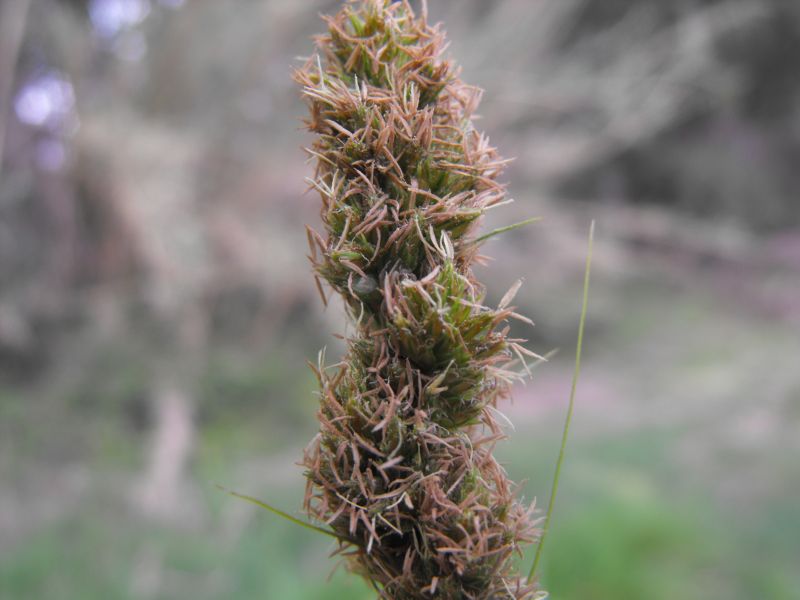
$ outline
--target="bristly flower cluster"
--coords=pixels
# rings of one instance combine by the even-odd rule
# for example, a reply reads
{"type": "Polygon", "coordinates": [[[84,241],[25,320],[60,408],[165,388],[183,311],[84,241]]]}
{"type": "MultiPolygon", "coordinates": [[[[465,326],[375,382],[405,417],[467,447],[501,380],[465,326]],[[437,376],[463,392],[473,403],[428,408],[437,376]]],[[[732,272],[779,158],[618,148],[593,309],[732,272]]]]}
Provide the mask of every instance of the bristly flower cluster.
{"type": "Polygon", "coordinates": [[[317,160],[313,186],[321,195],[325,237],[309,229],[311,257],[317,277],[342,296],[356,328],[343,363],[335,369],[317,368],[321,388],[320,433],[304,456],[308,482],[306,510],[333,530],[352,569],[366,577],[385,599],[501,600],[533,598],[537,590],[512,570],[512,555],[536,537],[530,510],[515,498],[512,483],[492,455],[493,445],[503,435],[493,417],[495,403],[506,396],[516,375],[510,363],[530,353],[508,335],[507,320],[520,317],[509,306],[517,285],[495,309],[482,305],[484,291],[471,272],[480,244],[474,229],[486,210],[505,201],[505,188],[496,181],[505,164],[471,120],[481,91],[462,83],[453,65],[441,56],[446,42],[439,28],[416,16],[407,2],[365,0],[348,2],[338,15],[326,18],[329,31],[316,39],[318,54],[295,74],[310,107],[309,128],[317,137],[309,153],[317,160]]]}

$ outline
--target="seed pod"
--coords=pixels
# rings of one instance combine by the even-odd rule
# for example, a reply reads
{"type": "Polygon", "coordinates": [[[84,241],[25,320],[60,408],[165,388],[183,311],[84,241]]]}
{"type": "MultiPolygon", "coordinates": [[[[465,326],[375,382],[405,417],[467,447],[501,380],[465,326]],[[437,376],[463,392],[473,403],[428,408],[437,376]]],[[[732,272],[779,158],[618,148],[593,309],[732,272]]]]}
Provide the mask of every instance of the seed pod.
{"type": "Polygon", "coordinates": [[[484,291],[470,270],[480,246],[475,227],[486,210],[504,201],[506,189],[496,181],[505,166],[486,137],[475,129],[472,118],[481,91],[460,82],[456,68],[441,55],[446,42],[438,26],[428,25],[425,12],[418,18],[406,1],[366,0],[348,2],[336,16],[326,18],[328,32],[316,38],[317,54],[294,74],[311,109],[307,126],[317,137],[308,152],[317,161],[312,185],[320,194],[325,235],[309,234],[314,271],[342,298],[355,326],[344,361],[333,371],[320,364],[320,432],[303,457],[308,481],[305,510],[335,531],[351,569],[367,578],[385,599],[497,600],[534,598],[536,588],[513,572],[511,556],[536,538],[530,508],[516,500],[511,482],[492,454],[494,443],[503,436],[490,408],[506,397],[516,375],[508,366],[522,348],[507,336],[506,320],[517,316],[505,301],[496,310],[483,305],[484,291]]]}

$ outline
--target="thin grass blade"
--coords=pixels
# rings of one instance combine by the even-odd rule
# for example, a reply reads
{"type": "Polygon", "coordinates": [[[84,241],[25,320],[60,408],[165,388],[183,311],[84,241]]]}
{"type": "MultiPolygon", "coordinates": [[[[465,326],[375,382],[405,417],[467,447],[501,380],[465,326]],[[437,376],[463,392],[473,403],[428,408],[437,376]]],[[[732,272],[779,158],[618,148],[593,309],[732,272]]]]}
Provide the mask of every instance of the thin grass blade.
{"type": "Polygon", "coordinates": [[[588,304],[590,277],[594,243],[595,221],[591,222],[583,288],[583,297],[576,351],[575,366],[572,381],[567,414],[553,480],[550,499],[542,533],[528,579],[529,581],[533,580],[537,572],[548,533],[550,528],[555,501],[557,496],[561,473],[574,409],[577,386],[580,375],[583,340],[588,304]]]}
{"type": "Polygon", "coordinates": [[[518,223],[496,229],[474,240],[474,244],[479,244],[484,242],[491,238],[496,236],[522,227],[527,225],[541,221],[543,217],[536,217],[525,220],[518,223]]]}
{"type": "Polygon", "coordinates": [[[215,486],[222,491],[234,497],[248,502],[266,510],[294,524],[315,532],[331,537],[338,540],[345,540],[333,532],[314,525],[297,518],[258,499],[231,491],[221,486],[215,486]]]}

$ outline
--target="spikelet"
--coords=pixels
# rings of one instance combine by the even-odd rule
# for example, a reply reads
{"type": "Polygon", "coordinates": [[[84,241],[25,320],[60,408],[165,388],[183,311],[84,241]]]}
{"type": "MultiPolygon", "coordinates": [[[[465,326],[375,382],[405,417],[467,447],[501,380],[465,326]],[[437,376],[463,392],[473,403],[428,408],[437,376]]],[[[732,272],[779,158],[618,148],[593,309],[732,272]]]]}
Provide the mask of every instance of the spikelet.
{"type": "Polygon", "coordinates": [[[316,161],[316,172],[311,184],[321,195],[325,236],[308,229],[314,273],[342,297],[356,329],[345,358],[336,369],[316,368],[321,389],[320,432],[303,457],[308,481],[305,506],[311,517],[329,526],[338,537],[350,568],[370,580],[383,599],[397,600],[429,599],[458,600],[532,599],[536,588],[513,572],[511,556],[537,537],[529,508],[516,500],[511,482],[492,454],[494,443],[503,436],[491,409],[506,396],[516,375],[510,368],[513,358],[529,352],[508,336],[508,319],[520,318],[509,305],[514,289],[496,309],[483,306],[484,290],[470,271],[480,246],[475,227],[487,209],[505,201],[505,188],[496,181],[505,164],[472,122],[481,91],[462,83],[454,66],[441,56],[446,42],[438,26],[428,25],[425,12],[418,18],[407,2],[364,0],[348,2],[337,15],[325,18],[329,32],[316,38],[317,53],[295,75],[311,110],[307,126],[317,136],[309,153],[316,161]]]}

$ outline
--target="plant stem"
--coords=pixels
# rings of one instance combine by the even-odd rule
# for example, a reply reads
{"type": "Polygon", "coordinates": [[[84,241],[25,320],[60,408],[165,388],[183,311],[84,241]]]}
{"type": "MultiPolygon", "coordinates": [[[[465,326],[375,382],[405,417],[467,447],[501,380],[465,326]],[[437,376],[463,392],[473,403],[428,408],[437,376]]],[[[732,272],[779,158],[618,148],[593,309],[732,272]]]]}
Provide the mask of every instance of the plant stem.
{"type": "Polygon", "coordinates": [[[563,432],[559,454],[556,465],[549,504],[542,533],[528,579],[531,580],[535,577],[542,554],[546,537],[549,531],[555,502],[557,495],[562,467],[574,409],[576,390],[580,374],[583,339],[588,305],[590,276],[594,241],[595,222],[593,220],[590,228],[588,249],[583,286],[583,297],[576,351],[575,366],[572,381],[567,415],[563,432]]]}

